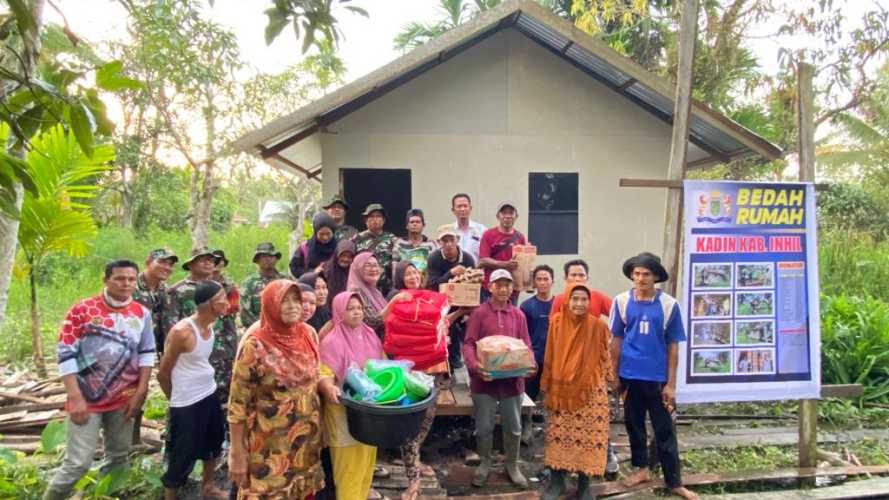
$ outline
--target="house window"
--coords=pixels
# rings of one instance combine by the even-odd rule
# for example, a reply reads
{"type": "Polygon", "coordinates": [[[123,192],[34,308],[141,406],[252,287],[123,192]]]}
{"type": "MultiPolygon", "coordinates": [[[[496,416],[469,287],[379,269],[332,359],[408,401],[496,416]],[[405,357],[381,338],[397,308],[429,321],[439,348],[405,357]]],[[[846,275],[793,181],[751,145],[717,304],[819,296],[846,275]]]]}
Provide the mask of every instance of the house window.
{"type": "Polygon", "coordinates": [[[529,241],[537,247],[538,255],[578,254],[578,173],[529,173],[529,241]]]}

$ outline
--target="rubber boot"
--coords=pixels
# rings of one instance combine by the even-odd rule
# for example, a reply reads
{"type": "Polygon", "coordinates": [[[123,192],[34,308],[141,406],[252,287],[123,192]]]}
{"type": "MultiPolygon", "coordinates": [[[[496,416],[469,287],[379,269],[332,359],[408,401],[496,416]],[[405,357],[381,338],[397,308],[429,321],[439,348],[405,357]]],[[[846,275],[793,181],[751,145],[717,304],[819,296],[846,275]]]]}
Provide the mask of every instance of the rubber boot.
{"type": "Polygon", "coordinates": [[[581,473],[578,475],[578,479],[577,500],[595,500],[595,496],[591,494],[590,485],[590,477],[585,474],[581,473]]]}
{"type": "Polygon", "coordinates": [[[541,497],[541,500],[558,500],[565,491],[566,489],[566,471],[558,469],[553,469],[551,473],[550,480],[541,497]]]}
{"type": "Polygon", "coordinates": [[[530,445],[533,434],[533,428],[532,419],[530,414],[526,414],[522,416],[522,425],[521,442],[526,445],[530,445]]]}
{"type": "Polygon", "coordinates": [[[475,472],[473,477],[472,484],[477,487],[481,487],[485,485],[491,468],[492,460],[493,434],[483,436],[477,436],[477,452],[480,457],[480,463],[475,472]]]}
{"type": "Polygon", "coordinates": [[[520,440],[521,436],[516,436],[512,434],[508,434],[504,432],[504,441],[505,469],[512,483],[522,488],[528,488],[528,482],[520,470],[518,463],[520,447],[520,440]]]}

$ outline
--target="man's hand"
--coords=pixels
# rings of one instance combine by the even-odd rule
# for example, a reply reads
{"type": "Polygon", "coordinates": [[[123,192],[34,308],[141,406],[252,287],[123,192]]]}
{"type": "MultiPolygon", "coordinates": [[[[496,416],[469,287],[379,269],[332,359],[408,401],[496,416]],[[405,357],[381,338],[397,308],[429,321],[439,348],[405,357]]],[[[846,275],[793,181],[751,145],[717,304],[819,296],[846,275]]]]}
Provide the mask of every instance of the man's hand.
{"type": "Polygon", "coordinates": [[[513,260],[509,260],[511,261],[506,261],[502,263],[501,268],[506,269],[510,271],[517,269],[518,265],[517,261],[513,260]]]}
{"type": "Polygon", "coordinates": [[[76,397],[68,397],[68,412],[70,420],[75,424],[80,426],[86,424],[89,418],[89,413],[87,409],[87,404],[82,396],[76,397]]]}
{"type": "Polygon", "coordinates": [[[331,377],[326,377],[319,380],[318,390],[322,397],[323,397],[331,403],[338,404],[341,391],[336,385],[331,377]]]}
{"type": "Polygon", "coordinates": [[[490,382],[494,380],[491,374],[487,371],[480,368],[479,370],[479,374],[482,380],[487,381],[485,382],[490,382]]]}
{"type": "Polygon", "coordinates": [[[247,470],[248,466],[248,458],[246,453],[243,449],[239,449],[232,447],[229,457],[229,478],[240,488],[246,488],[248,484],[247,470]]]}
{"type": "Polygon", "coordinates": [[[452,276],[457,276],[463,274],[466,270],[466,268],[462,265],[458,265],[451,268],[450,272],[452,276]]]}
{"type": "Polygon", "coordinates": [[[536,364],[533,368],[528,371],[524,377],[526,378],[530,378],[535,376],[538,370],[538,366],[536,364]]]}
{"type": "Polygon", "coordinates": [[[146,398],[146,392],[137,390],[124,406],[124,418],[129,419],[134,418],[143,405],[146,398]]]}
{"type": "Polygon", "coordinates": [[[665,384],[662,389],[661,394],[664,407],[671,411],[673,406],[673,402],[675,399],[675,388],[669,384],[665,384]]]}

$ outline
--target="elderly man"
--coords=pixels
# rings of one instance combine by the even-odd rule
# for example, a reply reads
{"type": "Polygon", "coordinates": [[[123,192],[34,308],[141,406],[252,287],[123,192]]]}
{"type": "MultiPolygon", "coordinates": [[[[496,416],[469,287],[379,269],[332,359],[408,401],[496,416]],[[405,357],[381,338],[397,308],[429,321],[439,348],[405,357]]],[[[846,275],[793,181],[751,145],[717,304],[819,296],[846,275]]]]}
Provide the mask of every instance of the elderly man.
{"type": "MultiPolygon", "coordinates": [[[[506,472],[513,483],[521,487],[527,487],[527,481],[518,466],[521,432],[521,403],[524,391],[524,379],[520,377],[495,379],[480,366],[477,356],[477,342],[483,338],[494,335],[500,335],[521,339],[530,351],[532,347],[524,314],[509,301],[514,289],[512,274],[504,269],[498,269],[491,273],[489,283],[490,299],[474,310],[469,319],[465,341],[462,350],[470,378],[470,386],[474,409],[475,427],[478,451],[481,461],[473,477],[472,484],[481,488],[486,483],[492,462],[493,433],[499,406],[503,436],[506,472]]],[[[533,371],[526,376],[534,376],[533,371]]]]}
{"type": "Polygon", "coordinates": [[[101,432],[103,436],[105,460],[102,473],[127,465],[134,421],[146,398],[151,371],[155,361],[155,340],[152,328],[150,311],[131,298],[137,282],[138,265],[130,260],[117,260],[106,264],[103,281],[104,287],[100,294],[81,300],[67,312],[59,332],[58,355],[59,370],[67,395],[66,409],[68,413],[65,455],[62,464],[55,473],[44,495],[44,500],[66,499],[74,486],[92,465],[101,432]]]}
{"type": "Polygon", "coordinates": [[[470,196],[465,193],[457,193],[452,198],[452,212],[456,218],[454,227],[460,239],[460,246],[462,250],[472,255],[475,261],[479,261],[479,246],[483,235],[487,228],[483,225],[475,221],[471,220],[472,204],[470,196]]]}
{"type": "Polygon", "coordinates": [[[392,256],[396,238],[394,234],[383,230],[386,219],[386,211],[380,203],[373,203],[368,205],[363,213],[365,220],[366,229],[354,237],[352,241],[356,246],[358,252],[369,251],[373,253],[383,271],[376,285],[385,297],[391,288],[392,270],[392,256]]]}
{"type": "MultiPolygon", "coordinates": [[[[460,237],[453,224],[446,224],[439,227],[437,232],[439,248],[430,254],[427,263],[428,276],[427,281],[427,287],[437,292],[440,284],[445,283],[469,269],[475,267],[475,261],[471,254],[462,250],[459,244],[460,237]]],[[[461,368],[463,364],[461,353],[461,348],[465,331],[467,316],[470,310],[466,308],[452,307],[448,317],[450,325],[449,330],[449,336],[450,340],[448,348],[449,366],[453,369],[461,368]]]]}
{"type": "Polygon", "coordinates": [[[338,241],[348,240],[354,238],[358,233],[356,228],[345,223],[345,216],[350,207],[341,194],[334,194],[322,208],[333,218],[337,225],[334,231],[334,238],[338,241]]]}
{"type": "Polygon", "coordinates": [[[613,334],[611,347],[614,372],[619,376],[618,392],[624,394],[625,423],[631,447],[631,463],[637,470],[624,480],[628,487],[650,479],[645,418],[649,415],[657,444],[658,458],[664,473],[665,483],[672,493],[683,498],[694,499],[697,495],[684,487],[681,482],[678,444],[671,414],[674,406],[679,343],[686,340],[679,304],[675,299],[655,287],[656,283],[667,281],[668,275],[657,256],[644,252],[625,261],[622,268],[623,274],[633,282],[633,288],[616,296],[611,307],[610,327],[613,334]]]}
{"type": "Polygon", "coordinates": [[[261,306],[260,296],[262,291],[267,284],[277,279],[284,279],[288,278],[277,270],[276,265],[283,255],[277,250],[272,242],[264,242],[257,245],[253,256],[253,263],[257,266],[257,271],[246,278],[241,285],[243,292],[243,306],[240,312],[241,323],[244,328],[248,328],[259,319],[261,306]]]}
{"type": "MultiPolygon", "coordinates": [[[[199,283],[211,279],[222,259],[207,247],[202,247],[192,251],[191,257],[183,263],[182,267],[189,272],[187,276],[172,286],[169,291],[175,318],[177,322],[192,315],[196,311],[195,298],[195,291],[199,283]]],[[[220,317],[214,325],[215,338],[213,351],[210,357],[210,362],[215,372],[217,388],[217,396],[221,402],[227,402],[233,361],[237,350],[238,336],[235,321],[225,321],[220,317]]],[[[232,310],[230,303],[227,315],[232,310]]]]}
{"type": "Polygon", "coordinates": [[[394,244],[393,261],[398,262],[403,260],[409,261],[422,273],[424,277],[427,275],[427,262],[430,254],[438,248],[436,241],[427,237],[423,232],[425,225],[425,218],[422,209],[413,208],[409,210],[406,215],[406,224],[407,236],[404,238],[398,238],[394,244]]]}

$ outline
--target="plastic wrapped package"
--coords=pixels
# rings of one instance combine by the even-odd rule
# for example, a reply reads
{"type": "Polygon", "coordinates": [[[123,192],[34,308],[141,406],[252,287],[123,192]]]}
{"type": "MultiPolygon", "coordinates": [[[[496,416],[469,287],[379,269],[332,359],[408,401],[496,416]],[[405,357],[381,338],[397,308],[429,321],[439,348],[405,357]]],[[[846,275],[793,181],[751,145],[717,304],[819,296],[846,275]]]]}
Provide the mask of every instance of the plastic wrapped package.
{"type": "Polygon", "coordinates": [[[495,335],[481,338],[476,344],[478,362],[482,368],[496,378],[505,378],[521,376],[534,368],[535,364],[532,351],[521,339],[499,335],[495,335]]]}
{"type": "Polygon", "coordinates": [[[353,362],[347,369],[345,380],[345,385],[352,390],[356,399],[364,401],[374,401],[382,392],[382,388],[369,377],[353,362]]]}

